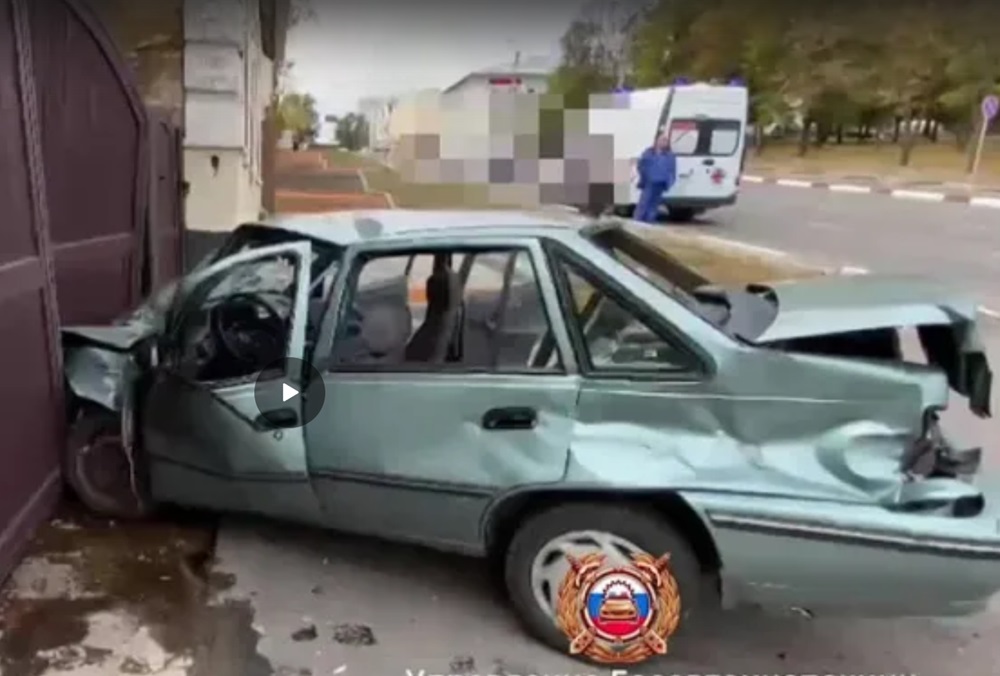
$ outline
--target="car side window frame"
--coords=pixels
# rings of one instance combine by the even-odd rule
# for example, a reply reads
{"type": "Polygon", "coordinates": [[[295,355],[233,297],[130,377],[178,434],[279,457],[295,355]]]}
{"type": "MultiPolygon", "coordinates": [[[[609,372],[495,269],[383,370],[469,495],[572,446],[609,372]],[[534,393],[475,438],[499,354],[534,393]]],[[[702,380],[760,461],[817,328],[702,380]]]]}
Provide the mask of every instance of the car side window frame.
{"type": "Polygon", "coordinates": [[[575,360],[584,376],[593,379],[657,381],[662,382],[699,382],[709,379],[714,372],[714,362],[665,318],[592,263],[569,248],[553,240],[545,243],[545,252],[558,295],[559,308],[575,352],[575,360]],[[594,367],[586,339],[579,324],[570,282],[565,265],[572,269],[609,300],[616,303],[684,357],[691,364],[690,368],[639,369],[627,367],[594,367]]]}
{"type": "Polygon", "coordinates": [[[552,279],[544,249],[536,238],[483,238],[474,240],[414,241],[383,243],[371,243],[350,248],[343,259],[343,267],[334,286],[317,345],[323,345],[322,356],[314,358],[313,363],[321,371],[332,375],[343,374],[411,374],[452,376],[461,374],[554,376],[561,377],[578,373],[578,368],[561,311],[553,314],[558,307],[553,280],[548,286],[545,279],[552,279]],[[433,254],[441,251],[451,251],[454,255],[473,254],[460,264],[460,269],[477,253],[506,252],[526,254],[532,266],[541,305],[548,324],[547,334],[553,334],[555,345],[562,358],[561,368],[537,368],[527,363],[524,368],[492,368],[457,364],[415,363],[362,364],[355,367],[337,363],[334,356],[338,338],[345,327],[350,298],[355,293],[359,277],[365,264],[373,258],[410,256],[410,261],[422,254],[433,254]]]}
{"type": "Polygon", "coordinates": [[[284,353],[285,358],[297,350],[305,352],[305,317],[299,317],[300,294],[308,309],[309,260],[312,252],[309,240],[303,239],[265,246],[225,257],[190,273],[184,278],[173,299],[164,330],[157,344],[158,368],[168,371],[193,386],[210,391],[216,391],[255,382],[259,376],[260,372],[237,377],[204,380],[191,378],[180,367],[178,349],[178,333],[193,310],[190,304],[203,302],[207,296],[192,297],[196,290],[219,274],[232,271],[236,266],[273,256],[290,255],[296,258],[295,270],[296,284],[288,321],[287,335],[284,353]]]}

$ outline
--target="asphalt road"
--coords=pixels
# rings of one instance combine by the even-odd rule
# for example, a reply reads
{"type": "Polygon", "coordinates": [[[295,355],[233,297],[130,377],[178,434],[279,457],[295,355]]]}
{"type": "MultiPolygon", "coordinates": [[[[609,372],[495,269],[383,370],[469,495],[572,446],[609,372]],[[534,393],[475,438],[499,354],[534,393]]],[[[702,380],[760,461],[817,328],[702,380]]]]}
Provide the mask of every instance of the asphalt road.
{"type": "Polygon", "coordinates": [[[974,293],[984,306],[1000,312],[1000,210],[974,207],[953,203],[932,203],[873,195],[831,193],[821,190],[750,184],[745,187],[736,206],[707,214],[705,232],[778,249],[825,264],[866,268],[874,272],[926,274],[942,278],[974,293]]]}
{"type": "MultiPolygon", "coordinates": [[[[705,234],[730,239],[821,266],[860,272],[932,276],[971,294],[981,304],[980,329],[995,371],[1000,373],[1000,210],[950,203],[932,203],[874,195],[832,193],[822,190],[751,184],[745,187],[736,206],[711,212],[695,227],[705,234]]],[[[1000,419],[984,421],[974,417],[956,402],[944,419],[954,433],[969,444],[995,450],[1000,444],[1000,419]]],[[[1000,474],[1000,458],[996,452],[986,454],[985,467],[1000,474]]],[[[1000,416],[1000,384],[994,387],[993,410],[1000,416]]]]}
{"type": "MultiPolygon", "coordinates": [[[[473,561],[345,536],[230,520],[220,531],[218,545],[219,568],[236,579],[226,599],[249,602],[254,611],[254,628],[261,636],[255,647],[240,644],[223,661],[232,672],[221,670],[214,676],[243,676],[252,672],[245,664],[266,662],[275,674],[409,674],[458,673],[537,674],[608,674],[547,650],[523,635],[501,597],[493,589],[482,566],[473,561]]],[[[947,204],[911,203],[894,199],[750,185],[736,207],[715,213],[703,232],[776,249],[826,265],[863,267],[876,272],[933,274],[970,290],[988,307],[1000,308],[1000,212],[947,204]]],[[[961,620],[852,621],[767,614],[752,610],[723,614],[676,642],[671,659],[644,665],[635,674],[915,674],[933,676],[956,674],[1000,674],[1000,601],[988,614],[961,620]]],[[[995,445],[1000,436],[997,424],[978,422],[956,405],[946,421],[973,442],[995,445]]],[[[984,318],[985,334],[991,353],[1000,357],[1000,321],[984,318]]]]}

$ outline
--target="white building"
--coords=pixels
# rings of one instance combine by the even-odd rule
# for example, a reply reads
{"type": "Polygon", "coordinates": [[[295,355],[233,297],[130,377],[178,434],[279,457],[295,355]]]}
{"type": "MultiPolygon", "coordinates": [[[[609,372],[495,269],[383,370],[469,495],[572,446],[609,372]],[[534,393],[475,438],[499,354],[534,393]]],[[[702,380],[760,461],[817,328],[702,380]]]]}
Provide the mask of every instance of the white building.
{"type": "Polygon", "coordinates": [[[228,230],[241,222],[257,219],[262,209],[262,131],[264,118],[273,93],[275,64],[264,54],[260,3],[269,0],[184,0],[184,59],[185,127],[184,170],[189,192],[186,201],[186,224],[192,230],[228,230]]]}
{"type": "Polygon", "coordinates": [[[360,100],[358,104],[359,113],[365,118],[368,124],[368,137],[367,146],[370,151],[377,153],[387,153],[391,144],[390,123],[391,118],[398,101],[397,97],[368,97],[360,100]]]}
{"type": "Polygon", "coordinates": [[[500,91],[513,91],[523,93],[545,93],[548,88],[548,81],[555,68],[554,59],[547,57],[529,57],[521,58],[518,54],[513,62],[501,64],[471,72],[444,90],[444,95],[465,95],[470,93],[500,91]]]}

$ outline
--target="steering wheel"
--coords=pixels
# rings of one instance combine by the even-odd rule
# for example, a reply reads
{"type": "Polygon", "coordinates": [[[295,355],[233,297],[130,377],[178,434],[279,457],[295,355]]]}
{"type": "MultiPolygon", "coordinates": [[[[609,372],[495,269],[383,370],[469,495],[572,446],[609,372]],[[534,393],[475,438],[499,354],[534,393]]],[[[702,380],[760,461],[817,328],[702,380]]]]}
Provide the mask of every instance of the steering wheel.
{"type": "Polygon", "coordinates": [[[238,361],[256,366],[265,366],[268,362],[284,356],[285,330],[285,322],[275,309],[256,295],[245,293],[238,293],[227,297],[212,309],[211,327],[213,332],[227,352],[238,361]]]}

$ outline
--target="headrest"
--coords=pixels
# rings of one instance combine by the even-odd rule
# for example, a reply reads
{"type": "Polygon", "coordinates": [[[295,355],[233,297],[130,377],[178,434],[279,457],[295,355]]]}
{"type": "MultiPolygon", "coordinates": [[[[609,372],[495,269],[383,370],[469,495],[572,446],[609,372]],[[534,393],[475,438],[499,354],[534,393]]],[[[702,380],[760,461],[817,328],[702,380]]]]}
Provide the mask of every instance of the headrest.
{"type": "Polygon", "coordinates": [[[386,304],[380,304],[367,309],[361,327],[361,339],[365,348],[370,355],[384,355],[393,353],[404,348],[412,328],[409,313],[405,307],[386,304]]]}
{"type": "Polygon", "coordinates": [[[426,295],[428,306],[433,306],[439,308],[443,308],[454,302],[455,298],[458,294],[458,279],[457,274],[447,270],[438,270],[428,277],[426,284],[426,295]]]}

